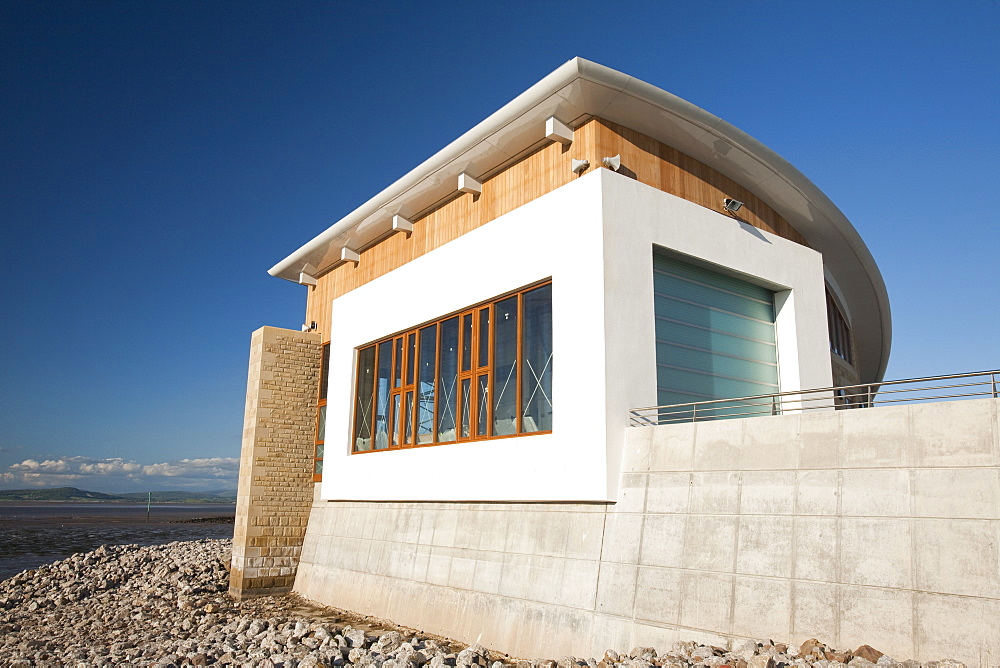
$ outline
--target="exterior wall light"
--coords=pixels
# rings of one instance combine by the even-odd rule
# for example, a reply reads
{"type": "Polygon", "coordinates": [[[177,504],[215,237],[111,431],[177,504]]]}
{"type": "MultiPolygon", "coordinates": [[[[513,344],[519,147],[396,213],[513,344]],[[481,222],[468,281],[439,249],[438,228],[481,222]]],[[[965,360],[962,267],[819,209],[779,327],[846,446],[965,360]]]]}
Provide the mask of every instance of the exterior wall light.
{"type": "Polygon", "coordinates": [[[588,160],[584,159],[572,159],[572,171],[577,174],[580,174],[584,171],[589,168],[590,164],[588,160]]]}
{"type": "Polygon", "coordinates": [[[621,165],[621,159],[620,154],[613,157],[606,157],[602,159],[602,164],[613,171],[617,172],[621,165]]]}
{"type": "Polygon", "coordinates": [[[730,198],[724,198],[724,209],[731,213],[735,213],[741,209],[745,204],[741,201],[730,198]]]}

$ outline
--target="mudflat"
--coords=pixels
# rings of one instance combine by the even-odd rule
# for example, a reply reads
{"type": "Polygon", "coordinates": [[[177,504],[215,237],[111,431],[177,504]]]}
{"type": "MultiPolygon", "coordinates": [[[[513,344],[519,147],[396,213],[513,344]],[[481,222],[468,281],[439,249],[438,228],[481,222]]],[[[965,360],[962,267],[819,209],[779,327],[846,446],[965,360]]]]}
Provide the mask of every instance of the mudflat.
{"type": "Polygon", "coordinates": [[[156,545],[170,542],[211,538],[231,538],[236,505],[216,504],[152,504],[147,512],[146,504],[111,502],[78,503],[74,502],[5,502],[0,505],[0,581],[24,570],[77,553],[92,550],[102,545],[156,545]]]}

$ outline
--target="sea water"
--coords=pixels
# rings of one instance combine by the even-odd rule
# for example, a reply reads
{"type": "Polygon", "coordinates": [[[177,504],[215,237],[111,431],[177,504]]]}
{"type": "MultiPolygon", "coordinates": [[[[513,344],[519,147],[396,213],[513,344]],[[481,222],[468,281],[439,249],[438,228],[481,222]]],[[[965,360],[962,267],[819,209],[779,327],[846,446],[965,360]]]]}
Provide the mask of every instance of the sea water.
{"type": "Polygon", "coordinates": [[[6,579],[22,571],[65,558],[75,553],[93,550],[102,545],[136,544],[141,545],[161,544],[176,541],[232,537],[235,505],[215,504],[152,504],[147,514],[147,504],[95,502],[87,503],[38,502],[0,502],[0,580],[6,579]]]}

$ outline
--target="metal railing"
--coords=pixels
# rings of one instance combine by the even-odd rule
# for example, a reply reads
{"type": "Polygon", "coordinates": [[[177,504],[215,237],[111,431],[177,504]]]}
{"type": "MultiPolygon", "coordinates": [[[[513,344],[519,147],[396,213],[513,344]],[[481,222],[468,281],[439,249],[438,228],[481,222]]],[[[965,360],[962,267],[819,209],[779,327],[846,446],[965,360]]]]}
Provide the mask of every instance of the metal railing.
{"type": "Polygon", "coordinates": [[[925,402],[976,397],[1000,398],[1000,369],[968,373],[889,381],[878,384],[864,384],[814,389],[632,409],[629,413],[631,426],[646,426],[767,415],[775,415],[818,410],[866,408],[901,403],[925,402]]]}

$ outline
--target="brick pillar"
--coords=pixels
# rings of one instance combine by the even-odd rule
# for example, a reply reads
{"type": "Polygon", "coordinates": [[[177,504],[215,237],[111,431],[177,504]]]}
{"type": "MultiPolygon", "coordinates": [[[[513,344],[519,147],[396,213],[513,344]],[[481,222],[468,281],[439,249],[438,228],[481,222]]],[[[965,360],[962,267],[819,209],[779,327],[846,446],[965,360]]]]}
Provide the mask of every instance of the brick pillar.
{"type": "Polygon", "coordinates": [[[230,580],[230,594],[237,598],[289,592],[293,584],[313,498],[312,483],[317,396],[321,361],[321,335],[263,326],[252,334],[230,580]]]}

